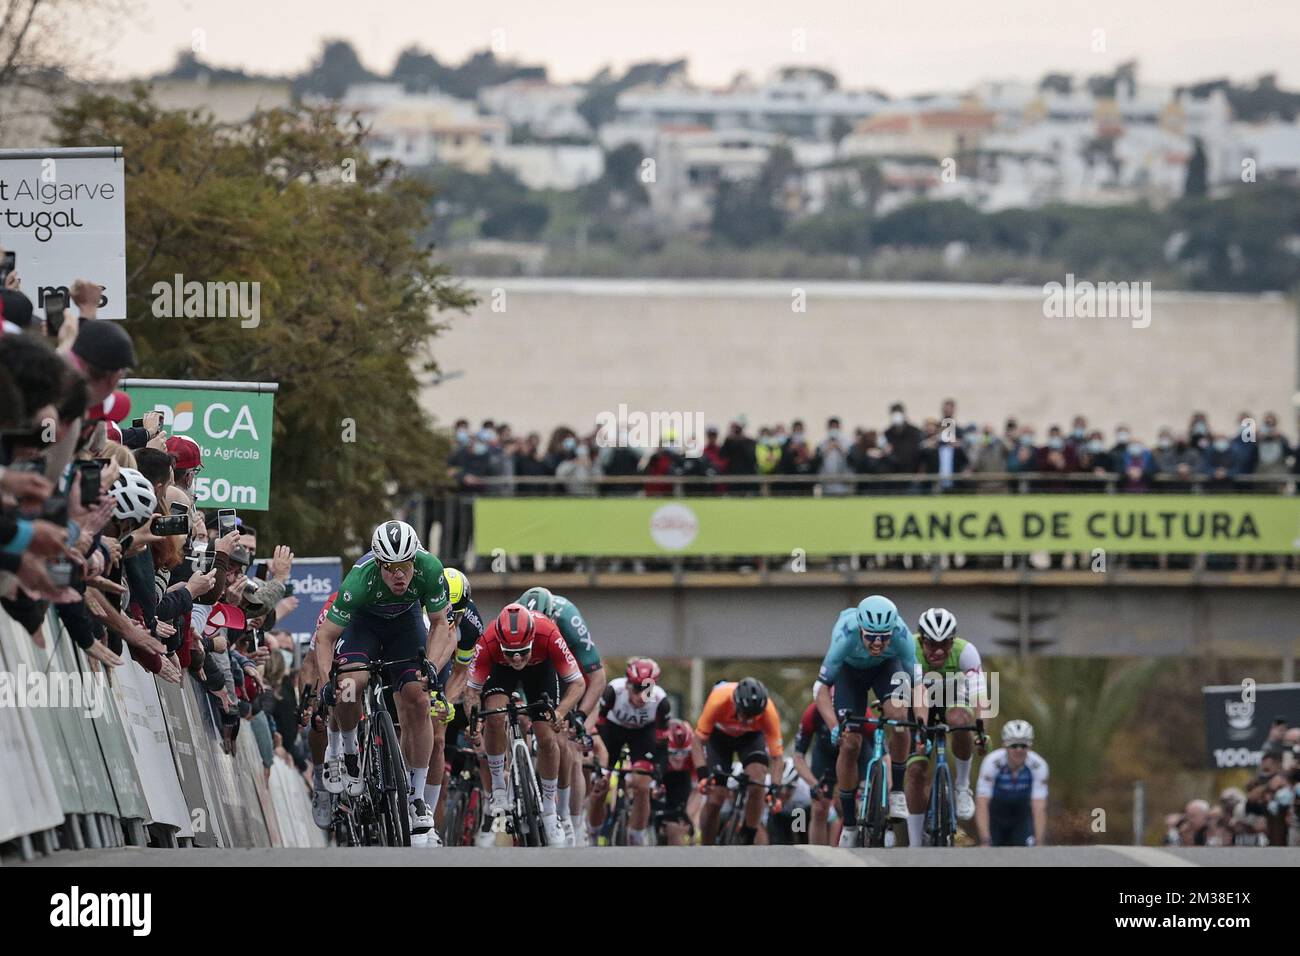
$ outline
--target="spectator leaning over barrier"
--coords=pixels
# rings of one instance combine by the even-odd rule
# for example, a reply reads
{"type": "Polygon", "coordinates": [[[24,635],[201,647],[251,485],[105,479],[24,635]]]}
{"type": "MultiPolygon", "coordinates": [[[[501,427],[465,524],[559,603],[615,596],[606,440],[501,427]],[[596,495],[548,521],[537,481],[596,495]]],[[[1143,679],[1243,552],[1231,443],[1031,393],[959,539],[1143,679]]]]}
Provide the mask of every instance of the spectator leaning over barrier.
{"type": "Polygon", "coordinates": [[[944,480],[936,486],[930,486],[927,490],[937,492],[941,490],[948,490],[953,487],[952,476],[968,474],[970,470],[970,462],[966,452],[962,445],[948,436],[946,430],[937,431],[932,442],[922,449],[919,461],[920,472],[943,476],[944,480]]]}
{"type": "Polygon", "coordinates": [[[1277,416],[1269,411],[1264,417],[1259,430],[1255,474],[1282,476],[1288,472],[1294,450],[1285,437],[1279,432],[1277,416]]]}
{"type": "Polygon", "coordinates": [[[1242,412],[1238,419],[1238,427],[1230,442],[1229,450],[1231,455],[1229,469],[1229,475],[1234,478],[1244,475],[1254,474],[1258,459],[1258,432],[1253,425],[1254,420],[1249,412],[1242,412]]]}
{"type": "MultiPolygon", "coordinates": [[[[754,475],[758,474],[756,447],[754,440],[745,434],[746,420],[741,416],[737,416],[729,425],[728,435],[721,447],[720,451],[725,463],[725,472],[729,475],[754,475]]],[[[736,486],[733,493],[740,494],[754,494],[757,489],[752,485],[736,486]]]]}
{"type": "Polygon", "coordinates": [[[904,405],[900,402],[895,402],[890,407],[890,424],[884,435],[891,448],[891,456],[895,470],[900,473],[913,474],[918,471],[920,458],[920,446],[923,436],[921,430],[907,420],[904,405]]]}
{"type": "Polygon", "coordinates": [[[1229,435],[1215,434],[1209,449],[1204,455],[1203,472],[1209,480],[1205,483],[1205,490],[1221,492],[1232,490],[1232,477],[1233,457],[1229,435]]]}
{"type": "MultiPolygon", "coordinates": [[[[818,447],[815,457],[814,471],[820,476],[829,478],[852,474],[845,448],[839,418],[833,417],[827,421],[827,437],[818,447]]],[[[849,483],[831,481],[821,485],[821,494],[829,496],[840,496],[852,493],[853,487],[849,483]]]]}

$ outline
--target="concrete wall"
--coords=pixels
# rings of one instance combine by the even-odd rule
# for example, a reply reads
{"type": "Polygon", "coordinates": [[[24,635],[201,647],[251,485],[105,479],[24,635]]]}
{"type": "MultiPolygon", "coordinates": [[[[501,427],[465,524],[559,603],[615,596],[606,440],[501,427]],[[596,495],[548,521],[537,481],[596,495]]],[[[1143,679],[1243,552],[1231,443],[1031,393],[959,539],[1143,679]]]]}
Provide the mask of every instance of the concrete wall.
{"type": "Polygon", "coordinates": [[[1008,413],[1037,426],[1039,435],[1079,411],[1108,433],[1121,421],[1151,442],[1162,424],[1184,429],[1194,408],[1208,412],[1213,428],[1231,429],[1239,412],[1276,411],[1288,435],[1296,433],[1291,398],[1297,387],[1297,320],[1295,304],[1282,297],[1156,293],[1151,325],[1140,330],[1124,319],[1045,319],[1042,288],[936,284],[725,281],[508,279],[471,283],[483,302],[471,315],[451,318],[453,327],[433,345],[445,373],[463,373],[423,392],[422,402],[447,427],[459,415],[508,421],[518,432],[566,423],[582,431],[593,426],[596,414],[625,402],[631,409],[696,412],[723,426],[731,416],[744,412],[752,426],[802,416],[817,437],[827,416],[838,413],[848,425],[884,425],[891,400],[902,399],[914,420],[937,414],[944,396],[958,398],[958,420],[1000,423],[1008,413]],[[796,286],[807,291],[807,313],[791,312],[791,293],[796,286]],[[492,312],[493,289],[505,290],[505,312],[492,312]]]}
{"type": "MultiPolygon", "coordinates": [[[[961,634],[975,642],[984,654],[1013,653],[1018,649],[1022,597],[1026,600],[1032,653],[1067,656],[1203,656],[1285,658],[1300,650],[1300,620],[1294,588],[1040,587],[911,587],[888,589],[910,623],[928,606],[946,606],[959,617],[961,634]]],[[[860,600],[865,594],[842,587],[698,588],[659,589],[603,587],[596,589],[566,588],[563,593],[580,607],[603,654],[620,657],[635,654],[721,658],[806,658],[823,656],[838,612],[860,600]]],[[[475,575],[475,598],[483,614],[491,616],[528,586],[524,581],[508,592],[490,589],[491,575],[475,575]]]]}

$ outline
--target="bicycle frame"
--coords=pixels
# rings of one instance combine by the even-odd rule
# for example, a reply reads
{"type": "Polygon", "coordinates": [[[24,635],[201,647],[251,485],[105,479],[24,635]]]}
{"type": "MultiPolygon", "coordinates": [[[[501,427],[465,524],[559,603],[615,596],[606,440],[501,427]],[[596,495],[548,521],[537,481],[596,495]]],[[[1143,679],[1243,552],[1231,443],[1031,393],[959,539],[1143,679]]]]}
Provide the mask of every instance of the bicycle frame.
{"type": "Polygon", "coordinates": [[[951,773],[947,758],[947,738],[950,733],[964,731],[979,731],[975,725],[954,727],[943,722],[924,727],[921,732],[933,739],[935,762],[926,817],[926,833],[931,836],[931,846],[951,846],[955,840],[957,829],[955,811],[952,801],[953,791],[951,773]],[[946,827],[942,822],[944,817],[939,803],[941,791],[947,794],[946,827]]]}
{"type": "Polygon", "coordinates": [[[553,704],[545,694],[541,701],[520,707],[511,699],[504,708],[471,712],[471,727],[476,732],[478,722],[485,717],[503,714],[507,716],[507,745],[513,794],[514,835],[516,842],[526,846],[547,846],[541,820],[541,792],[531,752],[519,725],[520,715],[535,719],[553,710],[553,704]]]}

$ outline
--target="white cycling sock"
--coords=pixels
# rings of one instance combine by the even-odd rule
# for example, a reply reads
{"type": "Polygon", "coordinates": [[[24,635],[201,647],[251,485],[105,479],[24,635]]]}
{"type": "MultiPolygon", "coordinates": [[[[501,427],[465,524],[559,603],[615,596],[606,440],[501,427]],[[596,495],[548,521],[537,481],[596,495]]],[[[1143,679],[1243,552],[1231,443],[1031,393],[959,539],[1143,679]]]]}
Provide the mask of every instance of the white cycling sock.
{"type": "Polygon", "coordinates": [[[494,791],[503,791],[507,789],[505,774],[505,753],[497,755],[487,754],[487,761],[491,779],[491,784],[494,791]]]}
{"type": "Polygon", "coordinates": [[[351,731],[339,731],[342,746],[344,754],[352,754],[354,755],[358,753],[358,743],[357,728],[354,727],[351,731]]]}
{"type": "Polygon", "coordinates": [[[326,760],[334,759],[340,756],[343,746],[343,740],[341,731],[331,729],[327,731],[327,747],[325,757],[326,760]]]}
{"type": "Polygon", "coordinates": [[[410,785],[410,792],[412,801],[418,797],[422,799],[428,775],[428,766],[420,768],[415,768],[410,771],[411,778],[410,785]]]}
{"type": "Polygon", "coordinates": [[[628,842],[630,846],[644,846],[646,842],[646,829],[633,829],[629,828],[628,833],[628,842]]]}
{"type": "Polygon", "coordinates": [[[910,847],[919,847],[923,846],[925,820],[925,813],[909,813],[907,817],[908,842],[910,847]]]}
{"type": "Polygon", "coordinates": [[[539,781],[542,793],[542,815],[553,814],[557,813],[556,802],[556,798],[558,778],[547,778],[539,777],[539,781]]]}
{"type": "Polygon", "coordinates": [[[431,812],[436,811],[442,787],[442,784],[435,785],[426,783],[424,790],[424,795],[425,801],[431,812]]]}
{"type": "Polygon", "coordinates": [[[964,759],[954,756],[953,761],[956,768],[956,785],[957,789],[969,789],[970,779],[970,773],[973,760],[969,758],[964,759]]]}
{"type": "Polygon", "coordinates": [[[557,811],[561,820],[571,819],[570,800],[571,787],[560,788],[557,786],[555,799],[557,811]]]}

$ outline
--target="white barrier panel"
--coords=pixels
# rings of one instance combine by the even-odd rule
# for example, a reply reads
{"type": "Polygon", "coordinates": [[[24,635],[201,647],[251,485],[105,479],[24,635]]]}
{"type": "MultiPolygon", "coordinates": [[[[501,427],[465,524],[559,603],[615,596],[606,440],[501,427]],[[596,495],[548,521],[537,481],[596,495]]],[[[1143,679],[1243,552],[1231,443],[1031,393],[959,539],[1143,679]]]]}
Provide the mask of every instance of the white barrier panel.
{"type": "Polygon", "coordinates": [[[5,654],[6,642],[12,648],[19,635],[12,632],[20,628],[0,609],[0,626],[5,632],[0,643],[0,779],[3,783],[4,799],[0,799],[0,842],[60,825],[63,821],[60,801],[31,712],[26,706],[18,706],[22,689],[15,685],[19,676],[15,653],[5,654]]]}
{"type": "Polygon", "coordinates": [[[277,757],[272,767],[269,782],[271,797],[280,827],[281,845],[288,847],[322,847],[326,845],[324,834],[314,823],[308,790],[303,779],[292,767],[277,757]]]}
{"type": "Polygon", "coordinates": [[[113,670],[111,682],[114,700],[142,785],[152,821],[177,828],[177,836],[187,838],[193,837],[189,810],[179,783],[178,773],[171,751],[170,742],[153,676],[131,658],[124,665],[113,670]]]}

